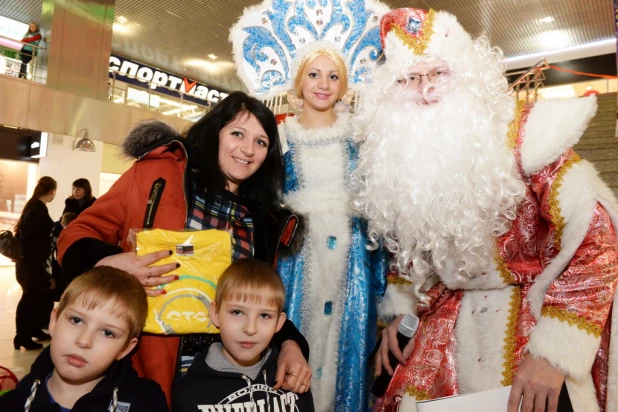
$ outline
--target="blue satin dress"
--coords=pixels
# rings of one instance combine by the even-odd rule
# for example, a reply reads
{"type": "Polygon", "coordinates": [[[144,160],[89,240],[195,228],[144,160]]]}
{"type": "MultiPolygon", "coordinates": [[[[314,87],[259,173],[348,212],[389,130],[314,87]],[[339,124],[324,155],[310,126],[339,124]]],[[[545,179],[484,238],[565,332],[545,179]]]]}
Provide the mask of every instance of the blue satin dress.
{"type": "Polygon", "coordinates": [[[339,115],[335,124],[329,128],[304,129],[295,118],[289,118],[281,129],[286,171],[284,193],[285,204],[303,217],[306,227],[301,251],[296,255],[279,259],[278,269],[286,288],[285,313],[308,339],[311,352],[309,361],[313,374],[311,389],[317,411],[368,411],[368,364],[377,339],[377,304],[383,295],[386,285],[386,258],[382,248],[372,251],[367,250],[366,222],[357,215],[351,207],[352,195],[348,187],[351,172],[355,169],[358,156],[358,145],[351,139],[347,115],[339,115]]]}

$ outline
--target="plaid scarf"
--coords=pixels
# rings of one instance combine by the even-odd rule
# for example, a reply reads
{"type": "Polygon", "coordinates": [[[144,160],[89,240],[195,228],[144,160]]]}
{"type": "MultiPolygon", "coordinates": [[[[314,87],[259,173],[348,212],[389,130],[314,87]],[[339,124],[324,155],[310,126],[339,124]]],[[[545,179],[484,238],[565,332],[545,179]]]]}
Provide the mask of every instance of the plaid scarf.
{"type": "MultiPolygon", "coordinates": [[[[253,237],[253,221],[248,208],[238,203],[239,197],[229,192],[224,192],[224,196],[217,196],[214,200],[206,202],[204,197],[196,195],[186,224],[186,228],[201,230],[214,229],[231,231],[232,236],[232,261],[242,258],[252,258],[254,254],[253,237]]],[[[219,336],[215,334],[192,334],[181,336],[180,360],[178,367],[177,380],[183,377],[197,355],[200,352],[210,345],[219,336]]],[[[194,185],[194,193],[196,192],[194,185]]]]}
{"type": "Polygon", "coordinates": [[[204,197],[196,195],[190,211],[186,227],[200,230],[211,229],[226,230],[232,233],[232,261],[242,258],[252,258],[254,254],[253,237],[253,220],[249,212],[248,208],[238,203],[238,197],[231,193],[225,193],[225,196],[218,196],[213,200],[206,202],[204,197]]]}

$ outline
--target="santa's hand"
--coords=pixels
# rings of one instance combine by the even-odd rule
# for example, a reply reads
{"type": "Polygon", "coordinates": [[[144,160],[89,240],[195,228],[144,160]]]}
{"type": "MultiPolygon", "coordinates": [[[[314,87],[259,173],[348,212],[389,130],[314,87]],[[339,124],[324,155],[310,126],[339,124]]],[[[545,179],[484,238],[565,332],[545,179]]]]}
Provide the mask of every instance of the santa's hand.
{"type": "Polygon", "coordinates": [[[406,365],[406,360],[413,348],[415,339],[413,337],[406,345],[402,353],[398,345],[397,334],[398,328],[404,315],[398,315],[382,332],[382,340],[377,354],[375,358],[375,375],[377,376],[381,375],[383,367],[391,376],[393,373],[393,369],[397,365],[390,365],[389,352],[391,352],[394,356],[402,365],[406,365]]]}
{"type": "Polygon", "coordinates": [[[556,412],[557,410],[559,395],[565,378],[561,372],[550,364],[547,360],[528,355],[520,364],[513,383],[508,402],[508,412],[516,412],[519,410],[522,412],[556,412]],[[520,405],[521,400],[521,409],[518,409],[520,405]]]}

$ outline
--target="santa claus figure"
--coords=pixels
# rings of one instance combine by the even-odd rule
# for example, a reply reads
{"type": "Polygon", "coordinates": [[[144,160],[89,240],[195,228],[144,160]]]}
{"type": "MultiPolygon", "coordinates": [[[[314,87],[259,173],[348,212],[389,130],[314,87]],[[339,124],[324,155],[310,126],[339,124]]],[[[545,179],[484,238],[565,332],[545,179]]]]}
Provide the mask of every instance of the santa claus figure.
{"type": "Polygon", "coordinates": [[[618,411],[618,311],[615,297],[618,280],[618,252],[615,228],[618,223],[618,203],[591,164],[572,151],[596,110],[595,97],[525,104],[504,93],[507,86],[501,52],[490,47],[486,38],[472,39],[450,13],[399,8],[381,18],[381,36],[386,62],[374,72],[374,88],[363,96],[366,142],[362,145],[356,178],[360,191],[355,206],[369,218],[370,235],[376,243],[380,238],[396,258],[397,275],[390,278],[380,315],[391,324],[385,329],[375,368],[395,372],[385,395],[376,402],[376,411],[415,410],[416,401],[487,390],[512,385],[507,410],[516,411],[521,401],[523,411],[554,411],[564,382],[575,411],[618,411]],[[422,322],[415,338],[400,352],[395,336],[401,313],[417,312],[422,322]],[[396,355],[402,364],[388,365],[388,351],[396,355]]]}

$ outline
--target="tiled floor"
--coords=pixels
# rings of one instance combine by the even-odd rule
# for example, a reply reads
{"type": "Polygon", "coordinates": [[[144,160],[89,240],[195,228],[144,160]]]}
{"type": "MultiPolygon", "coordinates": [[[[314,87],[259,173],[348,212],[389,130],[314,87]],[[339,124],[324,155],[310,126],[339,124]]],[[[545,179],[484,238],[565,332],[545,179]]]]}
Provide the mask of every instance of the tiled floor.
{"type": "MultiPolygon", "coordinates": [[[[10,369],[20,378],[24,376],[29,370],[31,365],[38,355],[41,350],[35,350],[27,351],[22,348],[21,350],[14,350],[13,345],[13,339],[15,335],[15,314],[17,305],[21,295],[21,288],[15,278],[15,270],[14,266],[0,266],[0,365],[10,369]]],[[[46,346],[50,343],[48,341],[42,343],[46,346]]]]}

